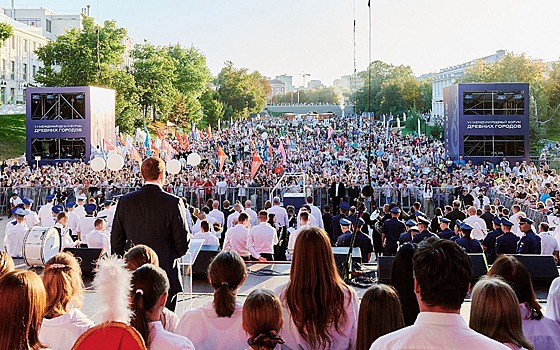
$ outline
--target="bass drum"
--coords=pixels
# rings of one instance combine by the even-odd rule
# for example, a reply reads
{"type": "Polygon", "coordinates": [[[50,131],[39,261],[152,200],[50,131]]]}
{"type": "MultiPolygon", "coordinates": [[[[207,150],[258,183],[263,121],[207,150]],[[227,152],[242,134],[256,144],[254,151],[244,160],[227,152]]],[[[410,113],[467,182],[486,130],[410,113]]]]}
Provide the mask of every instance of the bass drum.
{"type": "Polygon", "coordinates": [[[47,261],[61,251],[62,247],[61,240],[61,236],[58,230],[53,227],[34,227],[27,232],[23,242],[23,255],[24,261],[29,267],[38,266],[44,266],[47,261]]]}

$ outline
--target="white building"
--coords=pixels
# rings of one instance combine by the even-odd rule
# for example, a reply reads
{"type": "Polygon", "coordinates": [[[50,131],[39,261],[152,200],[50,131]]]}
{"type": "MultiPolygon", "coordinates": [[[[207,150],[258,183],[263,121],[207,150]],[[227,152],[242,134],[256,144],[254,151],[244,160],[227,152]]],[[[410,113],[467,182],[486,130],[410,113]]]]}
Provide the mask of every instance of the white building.
{"type": "Polygon", "coordinates": [[[454,66],[442,69],[437,73],[434,74],[432,80],[432,106],[431,119],[436,120],[442,118],[444,115],[443,92],[444,88],[455,84],[461,78],[465,75],[467,68],[481,60],[487,63],[493,63],[505,56],[506,50],[498,50],[495,54],[472,60],[468,62],[454,66]]]}
{"type": "Polygon", "coordinates": [[[294,91],[293,81],[293,77],[285,74],[281,75],[274,78],[276,79],[286,84],[286,92],[293,91],[294,91]]]}
{"type": "Polygon", "coordinates": [[[324,87],[324,86],[320,80],[310,80],[308,83],[308,89],[315,89],[320,87],[324,87]]]}
{"type": "Polygon", "coordinates": [[[333,85],[335,88],[341,91],[350,91],[352,94],[364,86],[364,82],[360,75],[356,74],[354,75],[346,75],[334,80],[333,85]]]}
{"type": "Polygon", "coordinates": [[[286,87],[286,83],[278,79],[269,79],[268,81],[271,88],[271,91],[268,97],[268,102],[271,102],[274,96],[276,96],[280,94],[285,94],[287,91],[286,87]]]}

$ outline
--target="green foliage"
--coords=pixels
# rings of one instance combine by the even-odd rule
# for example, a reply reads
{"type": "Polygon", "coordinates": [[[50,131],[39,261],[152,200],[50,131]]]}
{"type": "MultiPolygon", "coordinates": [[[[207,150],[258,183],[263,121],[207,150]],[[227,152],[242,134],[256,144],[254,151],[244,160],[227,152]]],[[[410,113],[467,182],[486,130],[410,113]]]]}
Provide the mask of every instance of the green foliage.
{"type": "Polygon", "coordinates": [[[224,114],[224,108],[223,104],[219,100],[219,94],[215,91],[207,90],[202,96],[200,100],[206,117],[206,120],[210,125],[215,126],[218,124],[218,120],[223,118],[224,114]]]}
{"type": "Polygon", "coordinates": [[[262,111],[266,104],[267,97],[270,90],[270,86],[265,78],[257,71],[251,73],[245,68],[235,68],[232,62],[226,62],[226,66],[220,72],[217,78],[219,98],[224,107],[224,117],[229,118],[240,119],[248,117],[250,113],[256,113],[262,111]]]}
{"type": "Polygon", "coordinates": [[[15,115],[0,115],[0,160],[12,159],[21,156],[25,151],[26,129],[25,114],[17,114],[15,115]]]}
{"type": "Polygon", "coordinates": [[[1,48],[4,41],[9,38],[13,35],[13,27],[10,25],[6,23],[0,23],[0,48],[1,48]]]}

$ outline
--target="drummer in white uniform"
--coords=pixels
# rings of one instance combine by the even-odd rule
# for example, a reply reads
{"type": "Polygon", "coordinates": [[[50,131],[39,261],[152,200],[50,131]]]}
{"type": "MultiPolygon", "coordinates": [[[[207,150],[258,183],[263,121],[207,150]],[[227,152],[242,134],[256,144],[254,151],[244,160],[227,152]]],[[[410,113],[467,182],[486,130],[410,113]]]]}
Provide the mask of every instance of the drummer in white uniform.
{"type": "Polygon", "coordinates": [[[57,222],[57,220],[58,214],[64,211],[64,207],[60,205],[56,205],[55,207],[54,205],[51,211],[52,211],[52,222],[50,225],[46,225],[49,227],[53,227],[57,222]]]}
{"type": "Polygon", "coordinates": [[[72,247],[76,247],[76,244],[70,235],[69,230],[68,232],[67,226],[69,221],[69,217],[68,212],[62,211],[57,214],[57,223],[53,226],[59,231],[61,238],[61,242],[62,248],[72,247]]]}
{"type": "Polygon", "coordinates": [[[28,198],[24,198],[23,201],[25,211],[26,209],[29,213],[25,219],[26,224],[28,228],[32,228],[40,224],[40,219],[37,213],[32,210],[31,207],[34,202],[34,201],[28,198]]]}
{"type": "Polygon", "coordinates": [[[109,236],[105,230],[107,224],[105,218],[100,217],[95,219],[95,228],[86,235],[86,241],[89,248],[103,248],[108,255],[111,255],[111,247],[110,240],[109,236]]]}
{"type": "Polygon", "coordinates": [[[43,205],[39,210],[38,215],[41,221],[41,226],[46,227],[51,227],[54,225],[54,221],[52,216],[52,212],[54,196],[52,195],[48,195],[46,196],[47,204],[43,205]]]}
{"type": "Polygon", "coordinates": [[[28,228],[25,222],[25,217],[29,212],[22,208],[16,208],[14,212],[16,219],[17,223],[8,229],[7,232],[5,241],[6,245],[6,250],[9,255],[15,258],[21,258],[23,250],[23,241],[28,230],[28,228]]]}
{"type": "Polygon", "coordinates": [[[7,251],[5,247],[7,246],[7,234],[9,229],[17,224],[17,222],[15,212],[17,209],[18,208],[13,208],[11,211],[12,219],[6,224],[5,229],[4,237],[3,242],[4,251],[7,251]]]}
{"type": "Polygon", "coordinates": [[[104,209],[100,211],[97,213],[97,217],[105,217],[107,222],[107,225],[106,230],[109,234],[111,232],[114,215],[114,211],[112,210],[112,206],[113,202],[111,200],[108,200],[104,201],[104,209]]]}
{"type": "Polygon", "coordinates": [[[81,218],[85,217],[86,215],[85,207],[84,206],[86,198],[86,196],[82,194],[77,197],[77,205],[74,211],[74,213],[78,215],[81,218]]]}
{"type": "Polygon", "coordinates": [[[67,229],[70,230],[70,235],[74,237],[72,238],[77,238],[77,232],[78,222],[80,218],[75,212],[76,204],[76,203],[71,201],[66,204],[66,207],[68,216],[68,220],[67,229]]]}
{"type": "Polygon", "coordinates": [[[90,232],[95,229],[95,224],[96,218],[94,215],[97,208],[96,204],[89,204],[85,206],[86,216],[81,218],[78,222],[78,226],[77,231],[79,240],[84,241],[86,240],[86,235],[90,232]]]}

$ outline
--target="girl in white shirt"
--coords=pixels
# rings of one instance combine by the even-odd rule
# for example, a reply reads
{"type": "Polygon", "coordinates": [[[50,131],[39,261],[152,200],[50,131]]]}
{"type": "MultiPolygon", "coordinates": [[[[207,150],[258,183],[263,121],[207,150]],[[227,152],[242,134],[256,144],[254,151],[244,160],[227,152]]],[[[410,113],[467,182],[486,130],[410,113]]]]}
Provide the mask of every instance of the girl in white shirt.
{"type": "Polygon", "coordinates": [[[192,340],[197,349],[202,350],[206,349],[211,350],[216,349],[243,350],[247,348],[247,335],[242,328],[242,304],[236,300],[238,290],[245,280],[247,275],[245,263],[236,251],[224,251],[217,255],[208,268],[208,278],[214,290],[214,299],[198,308],[190,310],[184,313],[175,331],[178,334],[186,336],[192,340]]]}
{"type": "Polygon", "coordinates": [[[42,325],[39,334],[39,340],[50,349],[57,350],[70,350],[79,336],[95,324],[84,314],[79,309],[83,300],[83,292],[84,288],[79,263],[73,255],[63,252],[56,255],[47,261],[42,278],[47,294],[47,306],[45,311],[42,325]],[[76,307],[70,307],[71,303],[76,307]]]}
{"type": "Polygon", "coordinates": [[[258,289],[251,292],[245,301],[243,309],[243,328],[250,336],[247,342],[251,350],[272,350],[277,348],[280,344],[284,344],[284,340],[278,334],[283,325],[282,308],[279,298],[271,291],[264,289],[258,289]]]}
{"type": "Polygon", "coordinates": [[[188,338],[174,334],[165,330],[160,320],[162,312],[165,306],[167,299],[169,287],[169,282],[166,273],[160,268],[151,264],[145,264],[133,272],[132,279],[132,288],[130,297],[133,316],[130,323],[140,334],[144,340],[148,350],[157,350],[161,349],[172,350],[178,350],[195,349],[192,343],[188,338]]]}

